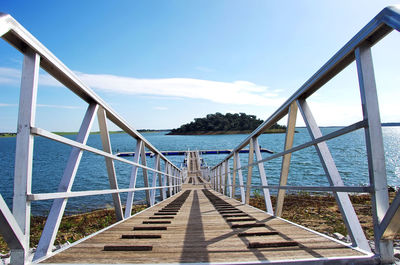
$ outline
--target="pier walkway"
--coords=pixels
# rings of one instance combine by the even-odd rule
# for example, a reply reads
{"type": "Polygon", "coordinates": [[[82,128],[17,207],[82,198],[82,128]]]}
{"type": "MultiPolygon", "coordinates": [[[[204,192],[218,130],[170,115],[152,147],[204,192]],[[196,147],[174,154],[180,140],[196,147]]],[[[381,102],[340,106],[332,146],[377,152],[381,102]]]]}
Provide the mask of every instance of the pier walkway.
{"type": "Polygon", "coordinates": [[[142,263],[146,264],[159,263],[210,263],[267,262],[267,263],[292,261],[296,260],[310,263],[323,261],[340,262],[361,262],[366,260],[371,261],[371,254],[364,251],[354,249],[343,243],[279,218],[272,216],[265,212],[223,195],[211,189],[211,185],[201,177],[201,168],[199,152],[189,150],[186,154],[186,161],[188,173],[181,192],[140,213],[65,250],[43,261],[42,263],[65,264],[88,263],[142,263]]]}
{"type": "Polygon", "coordinates": [[[320,263],[330,261],[334,263],[359,262],[367,260],[371,261],[371,255],[361,251],[353,249],[337,241],[279,218],[274,217],[262,211],[220,194],[210,189],[204,188],[204,185],[185,184],[183,190],[174,196],[118,224],[47,259],[41,263],[67,264],[104,263],[108,264],[121,263],[142,263],[146,264],[159,263],[227,263],[232,264],[240,262],[253,263],[263,262],[268,263],[294,261],[301,261],[309,264],[313,262],[320,263]]]}
{"type": "MultiPolygon", "coordinates": [[[[11,264],[52,263],[56,264],[113,263],[205,263],[244,264],[255,263],[338,264],[375,263],[390,264],[394,261],[393,242],[400,229],[400,191],[389,201],[386,161],[372,55],[371,48],[390,33],[400,31],[400,8],[388,7],[381,11],[258,127],[233,149],[221,152],[227,154],[211,167],[207,167],[200,157],[202,151],[177,151],[172,153],[159,150],[135,129],[10,15],[0,13],[0,37],[23,54],[16,140],[13,183],[5,187],[13,190],[12,210],[0,193],[0,233],[10,249],[11,264]],[[341,128],[334,127],[328,134],[323,135],[308,103],[310,98],[329,81],[355,62],[357,72],[362,115],[362,119],[341,128]],[[353,247],[285,220],[281,218],[287,190],[331,193],[334,197],[353,247]],[[82,100],[87,107],[78,133],[75,139],[54,134],[49,129],[38,127],[36,117],[39,73],[43,70],[82,100]],[[112,201],[117,223],[58,251],[52,252],[68,199],[107,195],[112,201]],[[326,141],[344,136],[357,130],[362,130],[365,136],[359,141],[366,148],[365,162],[368,166],[367,172],[346,172],[347,177],[357,174],[368,174],[368,184],[356,186],[347,186],[326,141]],[[38,156],[33,150],[37,138],[42,138],[69,146],[70,153],[61,176],[48,175],[49,182],[60,178],[57,189],[41,192],[33,186],[33,162],[38,156]],[[297,156],[297,166],[308,164],[321,166],[328,185],[310,186],[297,181],[308,178],[305,174],[292,183],[290,179],[291,155],[306,148],[313,148],[318,159],[297,156]],[[371,197],[374,249],[370,245],[348,193],[368,193],[371,197]],[[31,203],[47,200],[52,204],[37,246],[31,240],[31,203]],[[286,132],[282,139],[282,148],[278,153],[264,152],[259,143],[259,137],[276,123],[286,121],[286,132]],[[85,172],[95,172],[89,184],[79,191],[72,188],[82,160],[87,152],[104,158],[105,164],[85,163],[85,172]],[[127,137],[127,142],[136,144],[135,149],[118,155],[112,147],[108,124],[112,124],[123,130],[127,137]],[[301,144],[294,141],[298,111],[306,127],[310,140],[301,144]],[[249,206],[249,200],[256,190],[262,191],[266,208],[265,212],[249,206]],[[132,217],[132,208],[136,192],[142,192],[148,208],[132,217]],[[96,120],[100,131],[101,146],[88,145],[88,138],[96,120]],[[184,166],[178,166],[165,156],[185,152],[184,166]],[[269,161],[277,159],[281,165],[279,174],[271,174],[269,161]],[[103,183],[99,167],[107,174],[109,187],[100,189],[95,183],[103,183]],[[129,170],[116,170],[115,161],[129,170]],[[271,192],[276,193],[276,205],[272,205],[271,192]],[[32,244],[36,249],[32,260],[29,251],[32,244]]],[[[42,163],[54,164],[54,156],[42,163]]],[[[215,153],[214,149],[205,153],[215,153]]]]}

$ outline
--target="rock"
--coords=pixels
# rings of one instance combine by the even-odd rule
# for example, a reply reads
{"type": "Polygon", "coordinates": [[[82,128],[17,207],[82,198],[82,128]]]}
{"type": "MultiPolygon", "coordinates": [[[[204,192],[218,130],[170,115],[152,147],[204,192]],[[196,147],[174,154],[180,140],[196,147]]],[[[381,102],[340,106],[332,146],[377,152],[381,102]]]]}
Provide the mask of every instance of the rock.
{"type": "Polygon", "coordinates": [[[0,264],[3,265],[9,265],[10,263],[10,258],[8,257],[6,258],[1,258],[0,260],[0,264]]]}
{"type": "Polygon", "coordinates": [[[52,250],[53,252],[62,248],[66,247],[70,245],[71,244],[67,241],[66,243],[54,246],[53,246],[52,250]]]}
{"type": "Polygon", "coordinates": [[[333,236],[338,239],[340,240],[344,240],[345,238],[345,236],[337,232],[336,232],[332,234],[334,235],[333,236]]]}

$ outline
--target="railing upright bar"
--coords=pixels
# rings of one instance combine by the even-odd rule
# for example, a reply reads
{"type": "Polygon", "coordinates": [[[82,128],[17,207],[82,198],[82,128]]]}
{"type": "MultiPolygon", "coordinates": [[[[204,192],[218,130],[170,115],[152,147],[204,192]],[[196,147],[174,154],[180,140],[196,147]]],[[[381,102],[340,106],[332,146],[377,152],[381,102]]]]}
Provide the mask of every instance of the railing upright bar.
{"type": "MultiPolygon", "coordinates": [[[[145,151],[145,147],[144,143],[141,147],[141,163],[142,165],[147,167],[147,157],[145,151]]],[[[145,187],[149,187],[149,185],[148,172],[146,168],[142,168],[143,177],[144,181],[144,185],[145,187]]],[[[151,191],[147,190],[145,192],[147,206],[149,206],[151,203],[150,192],[151,191]]]]}
{"type": "Polygon", "coordinates": [[[169,162],[168,162],[166,166],[167,168],[168,177],[167,178],[167,185],[169,186],[168,191],[168,197],[171,197],[173,195],[171,185],[172,185],[171,176],[170,176],[172,173],[171,166],[169,162]]]}
{"type": "Polygon", "coordinates": [[[176,173],[176,169],[173,168],[172,170],[173,174],[171,174],[175,177],[172,179],[173,185],[173,194],[176,194],[177,190],[176,187],[177,189],[177,182],[176,173]]]}
{"type": "MultiPolygon", "coordinates": [[[[106,152],[112,154],[112,151],[110,138],[107,123],[105,110],[101,107],[99,107],[97,113],[98,120],[103,149],[106,152]]],[[[105,159],[108,176],[110,187],[112,189],[118,189],[118,184],[115,169],[114,163],[113,159],[108,157],[104,157],[105,159]]],[[[117,193],[112,195],[116,217],[116,219],[119,221],[123,219],[123,212],[121,203],[120,194],[117,193]]]]}
{"type": "Polygon", "coordinates": [[[215,169],[213,170],[212,171],[212,178],[214,190],[217,190],[217,180],[216,169],[215,169]]]}
{"type": "MultiPolygon", "coordinates": [[[[370,252],[371,250],[353,207],[348,194],[344,192],[333,192],[342,215],[349,234],[352,240],[353,244],[366,251],[370,252]]],[[[315,145],[315,147],[326,175],[331,186],[345,186],[338,171],[332,156],[325,141],[315,145]]],[[[310,135],[313,140],[322,136],[322,134],[318,126],[306,101],[304,100],[298,100],[297,104],[302,115],[310,135]]]]}
{"type": "Polygon", "coordinates": [[[387,185],[387,181],[385,159],[385,154],[383,144],[383,140],[381,124],[374,71],[371,50],[370,46],[362,45],[355,50],[355,52],[363,113],[363,117],[368,121],[368,125],[365,129],[365,133],[369,172],[370,184],[374,189],[372,195],[372,208],[376,251],[380,255],[383,262],[391,262],[393,258],[393,244],[391,240],[382,240],[380,237],[381,233],[380,229],[380,225],[389,207],[389,199],[387,185]]]}
{"type": "MultiPolygon", "coordinates": [[[[36,251],[34,256],[34,260],[38,259],[50,253],[67,203],[67,199],[55,199],[52,205],[36,251]]],[[[80,148],[73,147],[70,153],[69,159],[58,188],[58,192],[70,192],[82,157],[83,152],[80,148]]],[[[93,103],[88,106],[88,108],[75,141],[86,144],[99,104],[93,103]]]]}
{"type": "MultiPolygon", "coordinates": [[[[246,182],[246,188],[245,203],[248,204],[249,204],[250,201],[251,189],[252,178],[253,168],[251,165],[249,168],[248,166],[248,172],[246,182]]],[[[254,162],[254,138],[251,138],[249,144],[249,151],[248,160],[248,164],[250,164],[254,162]]]]}
{"type": "Polygon", "coordinates": [[[221,178],[222,190],[222,194],[226,195],[227,184],[226,180],[227,182],[226,173],[226,163],[222,163],[221,166],[221,178]]]}
{"type": "Polygon", "coordinates": [[[13,214],[24,236],[23,249],[11,249],[11,262],[17,264],[24,264],[29,249],[30,231],[30,224],[31,204],[27,199],[27,194],[31,193],[32,185],[32,168],[33,154],[34,138],[29,129],[34,126],[35,120],[38,81],[41,56],[29,49],[24,55],[20,92],[18,119],[15,155],[14,180],[13,214]]]}
{"type": "MultiPolygon", "coordinates": [[[[134,192],[132,191],[133,192],[128,192],[126,204],[125,213],[124,217],[128,219],[131,215],[132,210],[132,206],[134,199],[134,192]]],[[[137,177],[138,171],[138,167],[134,165],[133,164],[131,172],[129,188],[135,188],[136,186],[137,177]]],[[[133,159],[135,163],[139,163],[140,161],[140,157],[141,155],[143,142],[141,140],[137,140],[136,144],[135,155],[133,159]]]]}
{"type": "MultiPolygon", "coordinates": [[[[160,179],[160,174],[155,172],[153,172],[152,187],[153,188],[151,191],[151,198],[150,205],[152,206],[155,204],[156,190],[155,188],[157,183],[157,179],[160,179]]],[[[157,170],[159,170],[160,164],[160,158],[159,154],[156,154],[154,158],[154,168],[157,170]]]]}
{"type": "Polygon", "coordinates": [[[237,168],[237,158],[235,154],[233,157],[233,164],[232,181],[232,198],[235,198],[236,196],[236,180],[237,170],[236,172],[237,168]]]}
{"type": "MultiPolygon", "coordinates": [[[[165,175],[169,173],[168,172],[167,161],[166,160],[162,160],[164,161],[164,170],[165,174],[163,176],[163,185],[164,187],[167,186],[167,181],[168,175],[165,175]]],[[[167,190],[168,189],[164,188],[162,190],[162,195],[163,199],[166,199],[167,197],[167,190]]]]}
{"type": "Polygon", "coordinates": [[[227,174],[227,184],[229,193],[229,197],[233,198],[232,197],[233,195],[232,192],[232,185],[231,176],[231,172],[229,164],[229,158],[226,162],[227,174]]]}
{"type": "MultiPolygon", "coordinates": [[[[243,178],[242,170],[240,169],[238,169],[238,175],[239,179],[240,191],[241,199],[242,203],[245,203],[245,194],[243,178]]],[[[234,155],[236,156],[237,166],[238,168],[242,168],[241,167],[240,157],[238,152],[235,152],[234,155]]]]}
{"type": "MultiPolygon", "coordinates": [[[[264,199],[266,207],[266,210],[269,214],[274,215],[274,211],[272,205],[270,193],[268,188],[263,188],[264,199]]],[[[258,163],[258,167],[262,185],[265,186],[269,185],[268,184],[266,174],[264,166],[264,163],[258,163]]],[[[262,160],[262,154],[261,156],[260,146],[258,142],[258,137],[255,137],[253,143],[257,161],[262,160]]]]}
{"type": "MultiPolygon", "coordinates": [[[[294,139],[297,114],[297,108],[296,101],[293,101],[289,107],[287,125],[286,134],[285,138],[284,151],[288,150],[292,148],[294,139]]],[[[290,166],[291,157],[292,153],[289,153],[283,156],[282,161],[280,179],[279,186],[286,186],[287,182],[290,166]]],[[[275,212],[276,216],[281,216],[282,212],[285,194],[287,190],[280,189],[277,194],[276,207],[275,212]]]]}
{"type": "MultiPolygon", "coordinates": [[[[158,184],[160,187],[163,186],[163,181],[162,183],[163,178],[162,178],[163,176],[160,172],[158,175],[157,173],[158,179],[158,184]]],[[[158,156],[158,165],[157,170],[160,171],[161,171],[161,159],[159,155],[158,156]]],[[[159,189],[160,196],[163,201],[165,198],[163,193],[163,189],[161,189],[160,191],[159,189]]]]}

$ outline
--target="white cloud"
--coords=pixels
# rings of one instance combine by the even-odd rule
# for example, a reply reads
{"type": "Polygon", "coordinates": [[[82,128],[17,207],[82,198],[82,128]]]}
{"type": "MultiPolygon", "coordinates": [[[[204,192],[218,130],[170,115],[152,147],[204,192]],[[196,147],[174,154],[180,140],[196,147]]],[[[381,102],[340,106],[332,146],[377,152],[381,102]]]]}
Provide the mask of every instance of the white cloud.
{"type": "Polygon", "coordinates": [[[284,100],[270,94],[266,95],[269,89],[265,86],[261,86],[247,81],[224,82],[186,78],[144,79],[109,75],[102,75],[77,73],[80,79],[90,87],[107,92],[126,94],[145,95],[154,95],[172,97],[178,97],[209,100],[217,103],[247,105],[245,104],[256,105],[270,105],[277,106],[284,102],[284,100]]]}
{"type": "MultiPolygon", "coordinates": [[[[88,74],[76,72],[77,76],[86,84],[93,89],[114,93],[151,96],[156,96],[186,98],[209,100],[218,103],[228,104],[268,106],[273,106],[277,107],[284,102],[284,98],[279,98],[277,93],[270,92],[268,87],[260,85],[247,81],[241,81],[225,82],[187,78],[144,79],[104,74],[88,74]]],[[[4,79],[7,82],[19,83],[20,71],[12,68],[0,68],[0,80],[4,79]]],[[[39,85],[54,86],[63,86],[48,74],[41,74],[39,80],[39,85]]]]}
{"type": "Polygon", "coordinates": [[[153,108],[156,110],[168,110],[168,108],[166,107],[161,106],[157,106],[153,108]]]}

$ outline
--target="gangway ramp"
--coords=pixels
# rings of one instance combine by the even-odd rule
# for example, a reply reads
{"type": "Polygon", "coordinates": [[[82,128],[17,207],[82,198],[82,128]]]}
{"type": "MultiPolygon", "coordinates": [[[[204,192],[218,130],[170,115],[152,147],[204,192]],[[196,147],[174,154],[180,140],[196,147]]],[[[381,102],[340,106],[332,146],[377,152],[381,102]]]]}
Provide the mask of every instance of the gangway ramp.
{"type": "Polygon", "coordinates": [[[174,196],[128,219],[85,240],[73,245],[69,248],[52,256],[40,263],[61,264],[84,264],[88,263],[105,264],[121,263],[126,264],[140,263],[144,264],[163,263],[226,263],[230,264],[241,263],[266,263],[271,264],[292,261],[304,262],[308,264],[329,262],[338,263],[371,261],[371,255],[352,248],[338,241],[287,221],[270,215],[262,211],[220,194],[210,189],[205,189],[198,185],[185,185],[184,189],[174,196]]]}

